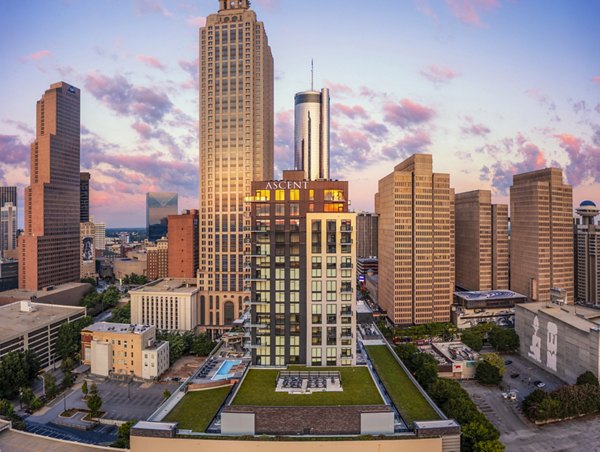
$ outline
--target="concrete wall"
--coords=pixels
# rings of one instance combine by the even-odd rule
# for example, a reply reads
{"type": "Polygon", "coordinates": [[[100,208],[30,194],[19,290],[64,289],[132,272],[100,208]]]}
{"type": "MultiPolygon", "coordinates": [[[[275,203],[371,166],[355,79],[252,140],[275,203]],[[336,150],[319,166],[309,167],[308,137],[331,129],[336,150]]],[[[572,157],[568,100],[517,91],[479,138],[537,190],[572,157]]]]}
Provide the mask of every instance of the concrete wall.
{"type": "Polygon", "coordinates": [[[112,369],[112,344],[109,342],[101,342],[93,340],[91,342],[91,373],[96,375],[107,376],[112,369]]]}
{"type": "Polygon", "coordinates": [[[255,413],[222,413],[221,418],[221,431],[222,435],[255,435],[255,413]]]}
{"type": "Polygon", "coordinates": [[[394,413],[391,412],[387,413],[361,413],[361,434],[364,435],[394,434],[394,413]]]}

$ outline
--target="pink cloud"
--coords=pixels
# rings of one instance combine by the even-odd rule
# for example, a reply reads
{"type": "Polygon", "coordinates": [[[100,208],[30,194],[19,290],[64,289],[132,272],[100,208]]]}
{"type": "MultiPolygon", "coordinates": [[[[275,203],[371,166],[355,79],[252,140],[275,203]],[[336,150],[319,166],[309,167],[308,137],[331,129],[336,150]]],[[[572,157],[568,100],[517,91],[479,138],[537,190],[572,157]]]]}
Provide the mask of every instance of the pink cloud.
{"type": "Polygon", "coordinates": [[[346,116],[351,119],[360,118],[366,118],[368,117],[367,113],[363,107],[359,105],[350,106],[343,104],[335,104],[333,108],[334,114],[338,112],[346,116]]]}
{"type": "Polygon", "coordinates": [[[437,85],[444,83],[448,83],[461,74],[448,67],[435,65],[430,65],[420,71],[420,73],[423,77],[437,85]]]}
{"type": "Polygon", "coordinates": [[[428,133],[423,130],[418,130],[404,136],[393,145],[384,147],[382,151],[383,156],[391,160],[398,160],[403,159],[412,154],[423,152],[427,146],[431,144],[431,139],[428,133]]]}
{"type": "Polygon", "coordinates": [[[172,16],[172,14],[164,5],[162,0],[134,0],[134,9],[136,14],[139,15],[154,13],[162,15],[166,17],[172,16]]]}
{"type": "Polygon", "coordinates": [[[29,147],[20,140],[17,136],[0,134],[0,163],[15,165],[20,165],[28,161],[29,154],[29,147]]]}
{"type": "Polygon", "coordinates": [[[466,117],[467,124],[461,128],[462,133],[466,135],[479,136],[484,137],[492,131],[488,127],[483,124],[478,124],[474,123],[470,117],[466,117]]]}
{"type": "Polygon", "coordinates": [[[445,0],[446,4],[454,16],[464,23],[480,27],[485,26],[481,18],[482,14],[485,13],[490,12],[500,7],[500,0],[445,0]]]}
{"type": "Polygon", "coordinates": [[[600,75],[595,77],[591,80],[595,83],[600,84],[600,75]]]}
{"type": "Polygon", "coordinates": [[[256,1],[252,3],[255,3],[259,5],[265,9],[270,10],[274,9],[275,7],[279,5],[279,0],[254,0],[256,1]]]}
{"type": "Polygon", "coordinates": [[[187,23],[191,26],[195,27],[196,28],[204,27],[206,23],[206,17],[204,16],[191,16],[187,19],[187,23]]]}
{"type": "Polygon", "coordinates": [[[48,50],[41,50],[33,53],[29,55],[23,57],[22,59],[26,61],[37,61],[51,56],[51,52],[48,50]]]}
{"type": "Polygon", "coordinates": [[[139,61],[150,67],[156,68],[157,69],[164,70],[166,69],[165,65],[160,62],[157,58],[151,56],[143,55],[137,55],[136,58],[139,61]]]}
{"type": "Polygon", "coordinates": [[[415,124],[419,124],[430,120],[435,114],[434,110],[417,103],[409,99],[405,98],[398,103],[388,103],[383,106],[385,120],[397,126],[404,128],[415,124]]]}
{"type": "Polygon", "coordinates": [[[324,86],[331,90],[331,95],[335,97],[352,96],[354,95],[354,90],[347,85],[339,83],[332,82],[325,79],[324,86]]]}

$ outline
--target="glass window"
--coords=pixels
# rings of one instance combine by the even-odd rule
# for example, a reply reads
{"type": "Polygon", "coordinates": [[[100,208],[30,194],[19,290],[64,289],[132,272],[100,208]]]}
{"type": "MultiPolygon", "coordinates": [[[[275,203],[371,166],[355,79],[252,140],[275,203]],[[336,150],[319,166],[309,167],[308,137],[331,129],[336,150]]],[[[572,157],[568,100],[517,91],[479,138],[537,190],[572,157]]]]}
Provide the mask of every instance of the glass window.
{"type": "Polygon", "coordinates": [[[285,191],[283,190],[276,190],[275,197],[276,201],[284,201],[285,199],[285,191]]]}
{"type": "Polygon", "coordinates": [[[295,189],[294,190],[290,190],[289,194],[290,198],[290,201],[299,201],[300,197],[299,190],[295,189]]]}

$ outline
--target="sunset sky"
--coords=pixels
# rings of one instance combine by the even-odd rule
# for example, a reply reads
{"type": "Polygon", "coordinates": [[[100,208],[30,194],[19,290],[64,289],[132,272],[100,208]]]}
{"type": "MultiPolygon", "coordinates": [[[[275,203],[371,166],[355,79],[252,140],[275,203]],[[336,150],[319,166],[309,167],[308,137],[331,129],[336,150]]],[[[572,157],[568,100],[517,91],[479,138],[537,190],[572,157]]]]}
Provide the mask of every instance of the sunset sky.
{"type": "MultiPolygon", "coordinates": [[[[265,25],[275,62],[276,176],[293,164],[293,94],[310,88],[310,60],[315,61],[315,87],[329,86],[332,94],[332,173],[335,178],[349,180],[353,208],[371,211],[378,181],[407,156],[416,152],[433,153],[435,172],[448,172],[457,192],[491,187],[496,202],[507,202],[512,174],[549,166],[563,167],[567,181],[574,186],[574,203],[585,199],[600,200],[600,0],[253,0],[253,8],[265,25]]],[[[0,100],[0,185],[19,185],[20,206],[29,177],[29,145],[35,136],[35,103],[51,83],[62,80],[81,88],[81,170],[91,172],[91,209],[96,218],[112,227],[145,226],[145,193],[149,191],[178,191],[180,208],[198,208],[198,99],[197,82],[198,30],[207,15],[218,10],[218,0],[3,0],[0,20],[0,82],[4,90],[0,100]]]]}

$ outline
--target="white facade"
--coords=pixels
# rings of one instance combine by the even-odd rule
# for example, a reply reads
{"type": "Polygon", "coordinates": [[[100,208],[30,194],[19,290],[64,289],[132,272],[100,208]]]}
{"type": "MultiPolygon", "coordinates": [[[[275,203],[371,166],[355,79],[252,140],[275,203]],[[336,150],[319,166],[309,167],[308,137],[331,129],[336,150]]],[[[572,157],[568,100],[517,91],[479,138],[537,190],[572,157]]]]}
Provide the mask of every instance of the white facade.
{"type": "Polygon", "coordinates": [[[304,171],[307,180],[330,179],[329,164],[330,126],[330,107],[329,90],[325,87],[321,92],[315,91],[298,92],[295,97],[295,169],[304,171]]]}
{"type": "Polygon", "coordinates": [[[169,342],[162,342],[157,346],[143,350],[142,369],[142,379],[153,379],[158,377],[169,368],[169,342]]]}
{"type": "Polygon", "coordinates": [[[113,348],[111,343],[103,341],[93,340],[91,344],[89,357],[91,370],[89,371],[95,375],[108,376],[112,370],[113,354],[113,348]]]}

